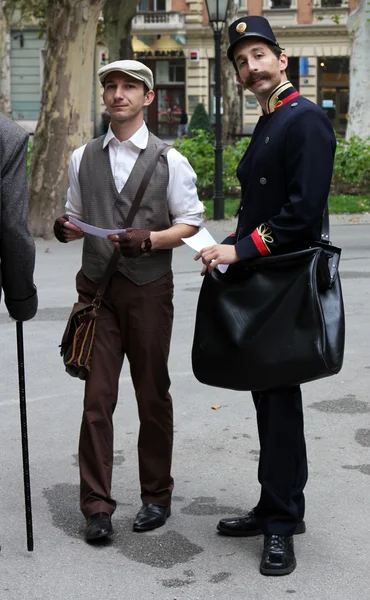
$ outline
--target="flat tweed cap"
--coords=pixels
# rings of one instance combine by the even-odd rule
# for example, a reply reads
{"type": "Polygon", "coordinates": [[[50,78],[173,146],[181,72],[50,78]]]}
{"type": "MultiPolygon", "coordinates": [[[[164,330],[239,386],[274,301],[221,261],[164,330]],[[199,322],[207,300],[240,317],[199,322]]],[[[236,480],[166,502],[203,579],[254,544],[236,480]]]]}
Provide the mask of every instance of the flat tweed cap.
{"type": "Polygon", "coordinates": [[[140,62],[135,60],[119,60],[106,64],[98,70],[98,76],[102,84],[104,84],[105,78],[109,73],[118,71],[144,82],[150,91],[153,89],[154,85],[153,73],[147,66],[140,62]]]}

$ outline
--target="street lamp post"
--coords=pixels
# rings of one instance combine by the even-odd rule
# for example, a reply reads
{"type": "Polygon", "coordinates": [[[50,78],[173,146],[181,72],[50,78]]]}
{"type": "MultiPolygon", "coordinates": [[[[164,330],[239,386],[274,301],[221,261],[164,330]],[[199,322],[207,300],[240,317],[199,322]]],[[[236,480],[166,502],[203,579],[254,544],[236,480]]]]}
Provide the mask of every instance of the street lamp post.
{"type": "Polygon", "coordinates": [[[226,18],[228,4],[228,0],[206,0],[206,3],[210,24],[213,30],[215,51],[215,114],[216,118],[215,123],[215,166],[214,189],[214,219],[219,220],[224,218],[224,198],[223,189],[222,156],[223,149],[222,144],[221,100],[221,51],[222,31],[226,18]]]}

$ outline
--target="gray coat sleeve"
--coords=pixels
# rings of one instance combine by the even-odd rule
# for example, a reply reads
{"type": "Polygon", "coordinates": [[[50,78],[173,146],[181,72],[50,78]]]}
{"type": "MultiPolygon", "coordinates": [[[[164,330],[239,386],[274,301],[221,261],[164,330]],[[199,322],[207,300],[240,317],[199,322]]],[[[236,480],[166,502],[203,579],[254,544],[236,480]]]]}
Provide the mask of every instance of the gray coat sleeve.
{"type": "Polygon", "coordinates": [[[33,282],[33,277],[35,262],[35,245],[28,227],[28,198],[26,176],[26,163],[27,157],[28,135],[23,129],[4,116],[0,115],[0,280],[1,286],[4,292],[6,306],[11,317],[16,320],[23,321],[29,320],[35,316],[38,302],[36,288],[33,282]]]}

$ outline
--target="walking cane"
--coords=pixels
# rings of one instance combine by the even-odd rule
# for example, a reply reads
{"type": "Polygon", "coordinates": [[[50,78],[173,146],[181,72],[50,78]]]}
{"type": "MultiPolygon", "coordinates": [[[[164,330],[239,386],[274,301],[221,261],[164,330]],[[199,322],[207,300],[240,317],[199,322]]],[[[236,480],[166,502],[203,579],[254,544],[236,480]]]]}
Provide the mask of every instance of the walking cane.
{"type": "Polygon", "coordinates": [[[33,531],[32,520],[31,497],[28,445],[27,422],[26,400],[25,387],[24,354],[23,333],[23,323],[17,320],[16,325],[18,362],[19,395],[20,403],[21,437],[22,441],[23,474],[24,478],[25,513],[26,517],[27,547],[27,551],[33,551],[33,531]]]}

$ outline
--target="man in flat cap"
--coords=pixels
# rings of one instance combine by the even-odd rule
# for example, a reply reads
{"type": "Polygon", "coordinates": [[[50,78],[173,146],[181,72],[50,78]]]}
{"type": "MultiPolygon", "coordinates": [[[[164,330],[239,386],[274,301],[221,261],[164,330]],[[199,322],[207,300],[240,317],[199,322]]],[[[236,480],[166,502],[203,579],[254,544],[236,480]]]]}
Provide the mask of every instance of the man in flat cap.
{"type": "MultiPolygon", "coordinates": [[[[239,18],[229,28],[230,43],[227,55],[234,65],[239,83],[255,95],[263,111],[254,131],[250,144],[237,169],[242,197],[238,212],[238,223],[236,233],[228,237],[224,242],[204,249],[196,256],[204,262],[202,274],[213,269],[219,264],[230,264],[308,247],[313,241],[321,239],[322,218],[327,202],[332,174],[336,142],[331,123],[321,108],[301,96],[287,78],[288,57],[279,46],[267,19],[257,16],[239,18]]],[[[264,547],[259,571],[265,575],[282,575],[291,573],[296,567],[292,535],[305,532],[304,514],[305,502],[303,491],[307,480],[307,464],[301,391],[297,386],[252,393],[256,411],[260,445],[258,476],[261,487],[260,497],[255,507],[243,517],[221,519],[217,528],[222,535],[249,537],[264,533],[264,547]]]]}
{"type": "MultiPolygon", "coordinates": [[[[170,515],[173,484],[171,469],[173,430],[172,400],[169,392],[170,382],[167,366],[173,317],[173,277],[171,269],[172,249],[182,244],[181,238],[196,234],[202,221],[203,204],[198,199],[195,174],[187,160],[173,148],[167,147],[160,156],[130,228],[123,233],[103,239],[85,233],[81,269],[77,274],[76,283],[80,301],[91,303],[116,245],[121,254],[117,270],[111,278],[99,311],[91,368],[86,381],[79,449],[80,483],[80,506],[87,521],[85,536],[87,541],[101,540],[113,534],[111,518],[117,504],[111,495],[111,485],[113,458],[113,414],[117,400],[119,378],[125,354],[130,364],[131,376],[137,399],[140,424],[138,444],[139,470],[142,505],[133,524],[134,531],[143,532],[162,526],[170,515]]],[[[153,74],[147,66],[135,60],[119,60],[106,65],[97,72],[104,89],[103,100],[112,119],[107,133],[73,152],[70,165],[66,213],[57,219],[54,226],[55,235],[62,243],[82,238],[84,232],[68,221],[70,214],[91,225],[112,229],[125,229],[125,221],[136,193],[152,158],[163,143],[149,131],[143,120],[144,110],[155,98],[153,74]]]]}

